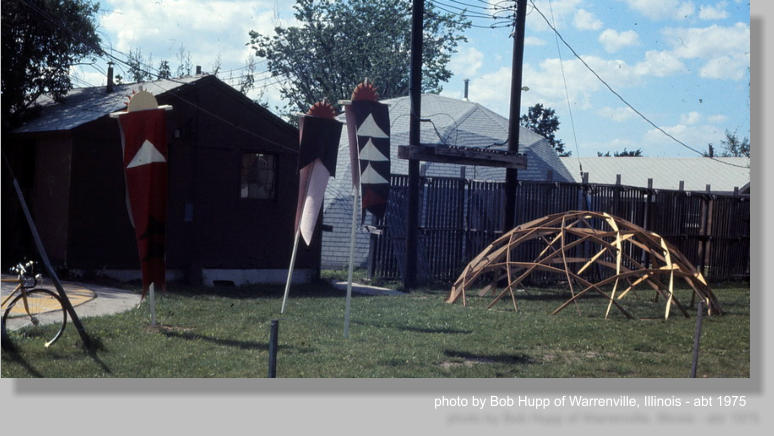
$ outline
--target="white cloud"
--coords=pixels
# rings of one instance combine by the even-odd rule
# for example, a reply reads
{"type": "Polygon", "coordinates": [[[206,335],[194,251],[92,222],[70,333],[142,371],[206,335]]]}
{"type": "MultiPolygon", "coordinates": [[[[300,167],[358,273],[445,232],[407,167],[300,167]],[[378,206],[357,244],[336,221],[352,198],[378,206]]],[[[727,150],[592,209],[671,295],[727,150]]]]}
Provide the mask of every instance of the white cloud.
{"type": "MultiPolygon", "coordinates": [[[[530,91],[522,95],[522,105],[527,106],[540,102],[552,107],[561,107],[566,106],[565,88],[558,59],[554,58],[544,59],[536,68],[530,64],[525,64],[523,75],[523,84],[529,87],[530,91]]],[[[591,96],[603,87],[600,81],[577,59],[563,61],[567,85],[567,92],[572,105],[581,109],[591,109],[591,96]]],[[[622,89],[641,83],[640,79],[632,67],[622,60],[609,60],[594,56],[583,56],[584,60],[615,89],[622,89]]]]}
{"type": "Polygon", "coordinates": [[[645,55],[645,59],[636,65],[635,69],[639,75],[650,75],[658,77],[662,77],[681,72],[686,70],[684,65],[677,56],[668,51],[647,51],[645,55]]]}
{"type": "Polygon", "coordinates": [[[680,121],[683,124],[688,125],[692,125],[696,124],[700,121],[702,117],[699,113],[695,111],[692,111],[686,114],[681,114],[680,121]]]}
{"type": "Polygon", "coordinates": [[[705,20],[718,20],[722,19],[727,18],[728,14],[725,9],[726,7],[726,2],[721,2],[713,6],[705,5],[701,5],[699,11],[699,18],[705,20]]]}
{"type": "Polygon", "coordinates": [[[706,78],[740,80],[749,66],[750,38],[749,26],[743,23],[738,23],[733,26],[726,27],[715,25],[703,28],[672,28],[664,29],[662,33],[672,47],[672,53],[679,58],[704,60],[705,64],[700,68],[700,76],[706,78]]]}
{"type": "Polygon", "coordinates": [[[629,46],[635,45],[639,42],[638,35],[635,31],[631,30],[620,32],[620,33],[613,29],[607,29],[601,33],[599,37],[599,41],[607,52],[612,53],[629,46]]]}
{"type": "Polygon", "coordinates": [[[477,102],[489,108],[502,115],[507,115],[509,110],[509,103],[511,72],[510,67],[503,67],[491,73],[484,74],[472,80],[469,86],[469,97],[471,101],[477,102]]]}
{"type": "Polygon", "coordinates": [[[270,35],[275,25],[273,3],[267,0],[232,1],[180,0],[167,0],[163,2],[152,2],[140,0],[106,0],[109,12],[100,18],[104,46],[128,53],[130,49],[141,49],[144,56],[153,55],[154,68],[162,58],[168,60],[174,70],[178,63],[176,56],[181,45],[191,53],[191,61],[207,70],[220,53],[223,68],[241,66],[246,56],[252,54],[252,50],[244,45],[249,39],[249,31],[254,30],[270,35]]]}
{"type": "Polygon", "coordinates": [[[695,8],[692,2],[686,2],[680,4],[675,12],[675,19],[679,20],[686,19],[693,15],[695,11],[695,8]]]}
{"type": "MultiPolygon", "coordinates": [[[[717,142],[718,137],[722,137],[723,131],[719,128],[715,126],[706,124],[685,124],[681,123],[673,126],[662,127],[666,132],[679,139],[689,146],[699,151],[705,151],[707,148],[707,144],[717,142]]],[[[656,129],[650,129],[645,134],[643,138],[643,149],[648,151],[648,155],[656,156],[663,155],[687,155],[696,156],[697,154],[679,144],[656,129]]]]}
{"type": "Polygon", "coordinates": [[[542,46],[546,44],[546,41],[540,38],[531,36],[525,37],[524,42],[525,46],[542,46]]]}
{"type": "Polygon", "coordinates": [[[717,53],[724,54],[738,52],[749,52],[749,44],[750,38],[749,27],[743,23],[738,23],[733,26],[725,27],[715,24],[711,26],[702,28],[668,28],[661,31],[668,41],[673,47],[673,51],[682,58],[713,58],[717,53]]]}
{"type": "Polygon", "coordinates": [[[714,114],[716,115],[711,115],[707,117],[708,122],[712,123],[713,124],[718,124],[725,123],[728,119],[729,118],[725,115],[721,114],[714,114]]]}
{"type": "MultiPolygon", "coordinates": [[[[550,2],[546,0],[535,0],[535,4],[540,11],[550,20],[555,27],[561,31],[575,15],[582,0],[553,0],[550,2]]],[[[532,13],[527,15],[526,28],[529,30],[542,32],[546,31],[550,31],[543,18],[537,13],[532,13]]]]}
{"type": "Polygon", "coordinates": [[[603,23],[595,17],[593,13],[589,12],[584,9],[579,9],[576,13],[574,19],[574,26],[580,30],[598,30],[602,27],[603,23]]]}
{"type": "Polygon", "coordinates": [[[476,74],[482,65],[484,56],[483,53],[472,46],[467,46],[459,50],[451,59],[449,65],[450,70],[457,76],[471,77],[476,74]]]}
{"type": "Polygon", "coordinates": [[[709,60],[700,70],[700,77],[714,79],[725,79],[740,80],[744,78],[744,58],[737,56],[720,56],[709,60]]]}
{"type": "Polygon", "coordinates": [[[597,111],[598,114],[606,118],[608,118],[616,122],[623,122],[636,117],[635,113],[630,107],[625,106],[613,108],[606,106],[597,111]]]}
{"type": "Polygon", "coordinates": [[[632,9],[653,20],[659,20],[672,19],[681,20],[689,17],[695,12],[695,8],[692,2],[681,2],[678,0],[663,0],[659,1],[647,0],[619,0],[624,2],[632,9]]]}

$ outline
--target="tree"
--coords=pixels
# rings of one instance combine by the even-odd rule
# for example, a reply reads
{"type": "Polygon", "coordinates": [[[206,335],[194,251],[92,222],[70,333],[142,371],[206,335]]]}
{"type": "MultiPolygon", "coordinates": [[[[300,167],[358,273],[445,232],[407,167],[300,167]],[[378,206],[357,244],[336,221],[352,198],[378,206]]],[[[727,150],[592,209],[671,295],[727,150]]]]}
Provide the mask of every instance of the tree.
{"type": "Polygon", "coordinates": [[[170,79],[171,77],[171,72],[169,64],[170,63],[166,60],[161,60],[159,65],[158,72],[158,78],[161,79],[170,79]]]}
{"type": "MultiPolygon", "coordinates": [[[[311,104],[324,98],[333,103],[341,99],[348,99],[357,84],[367,78],[376,85],[381,99],[408,95],[410,66],[411,0],[298,0],[294,6],[297,26],[276,27],[271,37],[251,30],[249,43],[258,57],[267,58],[267,67],[274,77],[280,78],[281,94],[287,103],[286,112],[306,111],[311,104]]],[[[452,74],[447,65],[459,42],[467,40],[462,32],[470,26],[470,22],[456,14],[440,13],[431,2],[425,2],[422,80],[422,92],[441,92],[440,83],[448,80],[452,74]]]]}
{"type": "Polygon", "coordinates": [[[177,57],[178,61],[178,65],[176,71],[176,77],[190,76],[192,72],[192,62],[191,60],[190,51],[185,50],[184,46],[181,44],[178,50],[177,57]]]}
{"type": "Polygon", "coordinates": [[[243,79],[244,79],[239,85],[239,90],[241,94],[247,95],[255,86],[255,69],[256,65],[254,56],[249,56],[245,61],[244,66],[246,70],[243,79]]]}
{"type": "Polygon", "coordinates": [[[27,0],[23,1],[2,1],[2,117],[4,130],[19,124],[28,114],[36,99],[46,93],[59,101],[72,87],[69,68],[86,57],[100,53],[100,39],[96,32],[96,16],[98,5],[87,0],[62,0],[56,1],[27,0]]]}
{"type": "Polygon", "coordinates": [[[740,140],[736,135],[736,132],[732,133],[726,129],[725,133],[726,139],[720,141],[724,148],[723,153],[724,156],[742,157],[750,157],[750,146],[749,139],[746,137],[740,140]]]}
{"type": "MultiPolygon", "coordinates": [[[[642,150],[639,148],[635,150],[629,150],[625,147],[623,151],[619,151],[613,152],[612,157],[643,157],[642,150]]],[[[604,155],[600,152],[596,152],[598,157],[611,157],[610,151],[608,151],[604,155]]]]}
{"type": "Polygon", "coordinates": [[[566,157],[571,155],[571,151],[565,151],[563,141],[555,137],[555,133],[558,129],[560,124],[554,110],[544,106],[540,103],[538,103],[528,108],[528,114],[522,115],[520,119],[521,125],[529,128],[535,132],[545,137],[556,151],[559,156],[566,157]]]}
{"type": "Polygon", "coordinates": [[[750,157],[750,145],[749,140],[746,136],[742,140],[737,137],[736,132],[731,132],[726,129],[725,134],[726,138],[720,141],[722,147],[722,151],[719,155],[715,152],[715,148],[712,143],[708,144],[708,151],[703,153],[703,157],[713,157],[717,156],[724,157],[750,157]]]}
{"type": "Polygon", "coordinates": [[[149,71],[152,60],[151,56],[148,57],[147,61],[144,60],[141,49],[137,48],[138,49],[130,49],[128,56],[127,62],[129,70],[128,72],[133,82],[141,82],[153,79],[151,72],[149,71]]]}

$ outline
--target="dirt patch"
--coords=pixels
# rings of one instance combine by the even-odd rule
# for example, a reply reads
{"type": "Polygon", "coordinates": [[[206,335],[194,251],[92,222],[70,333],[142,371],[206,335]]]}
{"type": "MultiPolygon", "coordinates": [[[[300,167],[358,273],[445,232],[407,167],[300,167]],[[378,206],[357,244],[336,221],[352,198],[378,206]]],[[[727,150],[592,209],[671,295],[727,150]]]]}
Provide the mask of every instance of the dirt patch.
{"type": "Polygon", "coordinates": [[[478,364],[488,364],[495,363],[495,361],[491,359],[483,358],[467,358],[462,361],[445,361],[440,363],[440,366],[445,370],[449,370],[453,368],[463,367],[470,368],[478,364]]]}
{"type": "Polygon", "coordinates": [[[193,331],[193,327],[187,327],[167,325],[160,324],[155,326],[146,326],[146,330],[151,331],[158,331],[164,333],[184,333],[193,331]]]}

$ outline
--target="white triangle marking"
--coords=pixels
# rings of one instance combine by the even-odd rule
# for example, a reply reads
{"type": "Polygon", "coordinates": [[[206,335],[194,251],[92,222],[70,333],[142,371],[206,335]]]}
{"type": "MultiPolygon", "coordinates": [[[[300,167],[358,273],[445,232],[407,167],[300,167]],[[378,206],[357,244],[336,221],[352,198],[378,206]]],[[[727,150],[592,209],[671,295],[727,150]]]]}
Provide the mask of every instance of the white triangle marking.
{"type": "Polygon", "coordinates": [[[386,179],[375,170],[374,170],[369,163],[366,168],[361,175],[361,183],[366,184],[385,184],[390,183],[386,179]]]}
{"type": "Polygon", "coordinates": [[[364,160],[373,161],[388,161],[389,159],[380,152],[372,142],[371,138],[369,138],[366,144],[360,152],[360,159],[364,160]]]}
{"type": "Polygon", "coordinates": [[[162,154],[158,150],[149,140],[145,140],[135,155],[129,163],[126,168],[132,168],[156,162],[166,162],[166,160],[162,154]]]}
{"type": "Polygon", "coordinates": [[[363,123],[358,127],[357,132],[357,136],[362,136],[376,138],[390,138],[379,127],[373,118],[373,114],[369,114],[363,123]]]}

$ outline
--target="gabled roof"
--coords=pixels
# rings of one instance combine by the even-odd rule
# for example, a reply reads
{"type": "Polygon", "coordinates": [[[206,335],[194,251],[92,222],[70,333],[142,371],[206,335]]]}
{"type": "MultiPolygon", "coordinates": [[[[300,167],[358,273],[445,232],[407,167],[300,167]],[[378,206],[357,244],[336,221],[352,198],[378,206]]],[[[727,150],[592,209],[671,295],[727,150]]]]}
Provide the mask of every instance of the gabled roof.
{"type": "Polygon", "coordinates": [[[646,187],[648,178],[653,178],[653,188],[678,190],[680,180],[684,181],[684,191],[705,191],[707,183],[713,192],[733,192],[735,187],[741,188],[750,182],[750,159],[742,157],[725,157],[713,159],[699,157],[562,157],[562,161],[569,170],[576,182],[581,183],[579,162],[584,172],[589,172],[589,183],[614,184],[616,181],[616,175],[620,173],[622,185],[646,187]]]}
{"type": "Polygon", "coordinates": [[[163,79],[147,82],[119,85],[115,85],[112,92],[108,93],[105,86],[72,89],[61,102],[57,102],[47,96],[42,97],[37,101],[41,109],[39,116],[15,129],[13,133],[28,133],[62,131],[70,130],[108,114],[125,108],[129,98],[133,92],[139,91],[141,87],[156,96],[210,76],[194,76],[190,77],[177,78],[173,80],[163,79]]]}

